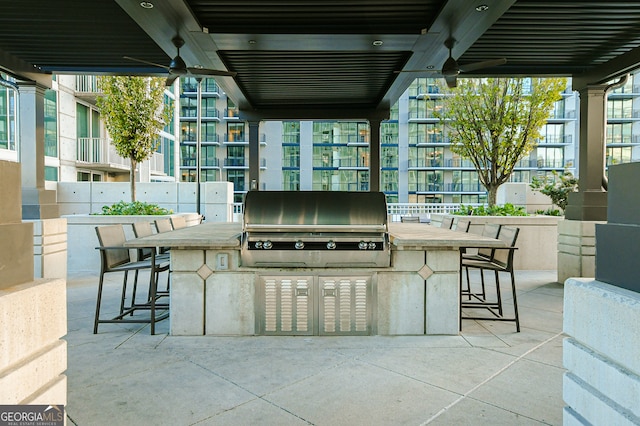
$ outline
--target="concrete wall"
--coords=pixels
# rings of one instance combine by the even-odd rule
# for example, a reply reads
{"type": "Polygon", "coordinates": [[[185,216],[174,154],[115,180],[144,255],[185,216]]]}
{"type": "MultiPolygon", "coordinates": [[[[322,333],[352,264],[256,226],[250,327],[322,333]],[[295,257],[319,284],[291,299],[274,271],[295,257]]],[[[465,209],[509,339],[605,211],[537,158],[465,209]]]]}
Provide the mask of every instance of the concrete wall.
{"type": "MultiPolygon", "coordinates": [[[[557,266],[558,222],[563,220],[562,217],[540,215],[536,216],[454,216],[454,223],[461,218],[472,221],[469,232],[481,234],[485,223],[495,223],[520,228],[516,245],[517,249],[514,256],[515,270],[555,270],[557,266]]],[[[431,214],[432,226],[438,226],[445,215],[431,214]]]]}
{"type": "MultiPolygon", "coordinates": [[[[59,182],[57,188],[57,199],[61,215],[68,215],[100,213],[103,206],[110,205],[122,201],[130,201],[130,184],[126,182],[59,182]]],[[[196,212],[196,183],[157,182],[159,183],[138,183],[136,187],[137,201],[157,204],[161,207],[170,209],[175,213],[196,212]]],[[[200,195],[201,207],[200,213],[204,215],[206,221],[224,222],[233,220],[233,184],[229,182],[206,182],[201,184],[201,191],[200,195]]]]}
{"type": "Polygon", "coordinates": [[[496,202],[501,205],[503,204],[510,203],[516,206],[521,206],[526,208],[527,213],[532,214],[539,210],[546,210],[552,208],[560,209],[557,207],[552,205],[551,199],[547,196],[538,191],[533,190],[528,183],[516,182],[503,184],[499,187],[496,197],[496,202]]]}

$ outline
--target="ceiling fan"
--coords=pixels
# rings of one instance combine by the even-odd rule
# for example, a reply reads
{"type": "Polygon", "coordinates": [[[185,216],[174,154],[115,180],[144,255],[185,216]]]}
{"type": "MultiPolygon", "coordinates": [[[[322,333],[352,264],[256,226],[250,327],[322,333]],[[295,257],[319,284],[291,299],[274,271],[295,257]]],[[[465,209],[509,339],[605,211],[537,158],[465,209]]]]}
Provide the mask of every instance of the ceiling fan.
{"type": "Polygon", "coordinates": [[[473,63],[460,66],[456,60],[452,56],[452,49],[455,42],[454,38],[450,38],[445,41],[445,45],[449,51],[449,56],[443,65],[441,70],[428,69],[418,70],[406,70],[396,71],[396,73],[407,72],[436,72],[442,74],[446,82],[448,87],[453,88],[457,87],[457,76],[461,73],[479,70],[479,69],[488,68],[505,64],[507,62],[506,58],[492,59],[473,63]]]}
{"type": "Polygon", "coordinates": [[[237,73],[235,72],[216,70],[198,67],[187,67],[185,62],[180,56],[179,51],[185,42],[180,36],[176,36],[171,40],[177,50],[177,54],[170,62],[169,66],[166,66],[136,58],[125,56],[123,57],[126,59],[166,69],[168,72],[168,76],[166,82],[166,86],[171,86],[178,77],[189,74],[195,77],[206,76],[226,76],[235,77],[237,73]]]}

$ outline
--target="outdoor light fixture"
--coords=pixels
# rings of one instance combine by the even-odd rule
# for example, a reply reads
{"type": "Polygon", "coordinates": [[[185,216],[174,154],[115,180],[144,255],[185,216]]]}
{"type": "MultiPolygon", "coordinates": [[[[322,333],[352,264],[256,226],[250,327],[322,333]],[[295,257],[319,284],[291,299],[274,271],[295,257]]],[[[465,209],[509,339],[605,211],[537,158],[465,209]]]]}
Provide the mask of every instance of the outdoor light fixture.
{"type": "Polygon", "coordinates": [[[143,1],[139,3],[142,8],[148,9],[152,9],[154,6],[154,4],[150,2],[146,1],[143,1]]]}
{"type": "Polygon", "coordinates": [[[481,5],[476,6],[475,10],[479,12],[483,12],[489,9],[489,6],[485,4],[481,4],[481,5]]]}

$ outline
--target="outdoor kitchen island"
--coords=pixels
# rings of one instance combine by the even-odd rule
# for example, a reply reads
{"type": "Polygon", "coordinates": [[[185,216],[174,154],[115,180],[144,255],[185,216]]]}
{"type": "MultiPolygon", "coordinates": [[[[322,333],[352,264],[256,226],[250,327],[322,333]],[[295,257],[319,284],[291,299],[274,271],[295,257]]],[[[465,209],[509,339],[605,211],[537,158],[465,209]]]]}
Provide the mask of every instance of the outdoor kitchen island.
{"type": "Polygon", "coordinates": [[[459,247],[502,246],[500,241],[476,235],[444,229],[421,223],[389,223],[390,267],[269,267],[243,266],[241,256],[243,228],[241,223],[214,223],[199,225],[129,241],[128,247],[171,247],[170,335],[410,335],[433,334],[456,335],[459,331],[459,247]]]}

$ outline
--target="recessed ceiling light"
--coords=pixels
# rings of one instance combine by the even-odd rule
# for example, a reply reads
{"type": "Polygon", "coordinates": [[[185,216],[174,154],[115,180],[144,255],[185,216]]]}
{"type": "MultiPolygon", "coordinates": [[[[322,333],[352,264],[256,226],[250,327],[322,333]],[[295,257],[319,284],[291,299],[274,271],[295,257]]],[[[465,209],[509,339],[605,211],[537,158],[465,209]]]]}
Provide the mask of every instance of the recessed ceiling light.
{"type": "Polygon", "coordinates": [[[381,40],[375,40],[372,42],[373,46],[379,46],[383,45],[383,41],[381,40]]]}
{"type": "Polygon", "coordinates": [[[433,65],[428,65],[426,68],[430,70],[435,68],[435,66],[433,65]]]}
{"type": "Polygon", "coordinates": [[[140,4],[140,6],[146,9],[152,9],[154,7],[153,3],[146,1],[142,1],[140,4]]]}
{"type": "Polygon", "coordinates": [[[250,39],[252,40],[248,40],[248,43],[251,44],[256,44],[256,40],[250,39]]]}
{"type": "Polygon", "coordinates": [[[483,12],[489,9],[489,6],[485,4],[481,4],[481,5],[476,6],[475,10],[479,12],[483,12]]]}

